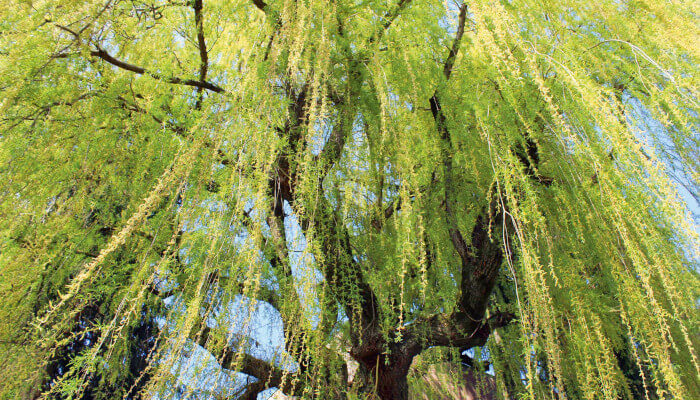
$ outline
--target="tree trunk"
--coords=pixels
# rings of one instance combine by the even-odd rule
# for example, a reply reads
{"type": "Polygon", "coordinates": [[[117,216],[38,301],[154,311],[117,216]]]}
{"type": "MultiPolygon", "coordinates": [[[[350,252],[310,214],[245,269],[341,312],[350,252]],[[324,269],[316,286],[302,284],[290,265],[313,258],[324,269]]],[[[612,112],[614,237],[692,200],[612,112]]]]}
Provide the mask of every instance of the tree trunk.
{"type": "Polygon", "coordinates": [[[414,357],[418,352],[400,347],[399,349],[395,349],[389,354],[377,354],[357,359],[359,365],[352,384],[359,392],[374,395],[372,398],[387,400],[408,400],[408,384],[407,375],[414,357]]]}

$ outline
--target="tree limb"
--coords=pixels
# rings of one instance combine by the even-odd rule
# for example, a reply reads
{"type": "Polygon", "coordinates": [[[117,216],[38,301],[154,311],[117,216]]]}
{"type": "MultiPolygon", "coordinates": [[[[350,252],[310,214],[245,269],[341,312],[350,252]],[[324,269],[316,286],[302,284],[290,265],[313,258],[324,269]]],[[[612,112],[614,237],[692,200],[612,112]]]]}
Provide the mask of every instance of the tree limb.
{"type": "Polygon", "coordinates": [[[425,342],[421,345],[424,348],[435,346],[459,347],[465,350],[477,346],[483,346],[493,330],[506,326],[515,318],[514,314],[503,312],[496,313],[485,320],[481,319],[477,320],[472,319],[465,313],[458,311],[450,314],[436,314],[419,320],[415,322],[415,331],[423,333],[425,342]]]}
{"type": "MultiPolygon", "coordinates": [[[[203,8],[202,0],[194,0],[193,6],[195,17],[195,22],[197,33],[197,40],[200,58],[199,82],[205,82],[209,64],[208,63],[208,52],[204,34],[202,8],[203,8]]],[[[198,98],[194,108],[198,110],[201,106],[202,98],[202,92],[204,88],[200,86],[197,89],[198,98]]]]}
{"type": "Polygon", "coordinates": [[[399,0],[397,6],[391,11],[384,15],[384,23],[383,21],[381,28],[377,31],[375,35],[370,38],[370,43],[379,42],[382,38],[385,33],[393,23],[403,10],[412,0],[399,0]]]}
{"type": "Polygon", "coordinates": [[[266,382],[262,380],[258,380],[245,386],[243,392],[239,395],[235,396],[235,399],[240,400],[256,400],[259,393],[265,390],[266,382]]]}
{"type": "Polygon", "coordinates": [[[474,319],[479,319],[485,311],[490,295],[493,290],[504,256],[501,244],[492,239],[489,230],[489,220],[492,221],[492,229],[496,230],[498,236],[502,228],[502,220],[500,211],[490,219],[489,215],[493,214],[493,205],[490,211],[486,210],[478,216],[471,235],[471,249],[462,260],[462,269],[460,285],[460,296],[458,302],[460,309],[474,319]]]}
{"type": "MultiPolygon", "coordinates": [[[[450,239],[461,261],[461,279],[460,286],[461,292],[458,304],[460,311],[466,313],[471,320],[480,320],[485,310],[487,302],[503,259],[503,253],[499,244],[492,241],[489,232],[489,218],[495,208],[493,204],[489,205],[478,217],[471,236],[471,244],[475,251],[470,250],[464,237],[460,230],[455,216],[456,204],[456,195],[453,180],[453,161],[451,136],[441,104],[441,92],[441,84],[430,99],[430,107],[442,144],[441,155],[443,167],[443,185],[445,200],[445,215],[450,239]]],[[[460,11],[457,31],[448,56],[443,67],[443,74],[446,82],[450,78],[459,49],[464,30],[467,6],[463,3],[460,7],[460,11]]],[[[501,222],[499,218],[493,218],[497,226],[501,222]]]]}
{"type": "Polygon", "coordinates": [[[464,33],[465,23],[466,19],[467,7],[466,3],[462,3],[462,4],[459,8],[459,13],[457,31],[451,48],[446,61],[443,68],[443,74],[446,80],[450,80],[449,79],[452,73],[455,61],[460,48],[462,38],[464,33]]]}
{"type": "Polygon", "coordinates": [[[338,121],[334,126],[330,135],[326,143],[321,151],[315,158],[316,163],[318,163],[321,169],[319,180],[323,180],[334,164],[340,157],[346,141],[347,135],[344,118],[341,116],[338,121]]]}
{"type": "Polygon", "coordinates": [[[401,209],[402,197],[398,196],[389,204],[385,207],[383,211],[376,215],[371,219],[371,225],[377,232],[381,230],[386,220],[392,217],[395,212],[401,209]]]}
{"type": "Polygon", "coordinates": [[[218,93],[225,93],[226,90],[212,83],[204,81],[185,79],[177,77],[169,77],[156,73],[148,71],[145,68],[131,64],[125,62],[117,59],[98,46],[96,50],[89,51],[91,55],[99,58],[119,68],[142,75],[148,75],[155,79],[174,84],[184,85],[209,90],[218,93]]]}
{"type": "MultiPolygon", "coordinates": [[[[222,368],[226,369],[239,371],[245,374],[255,377],[267,387],[278,387],[282,386],[282,382],[285,371],[279,367],[246,353],[239,354],[238,350],[233,348],[227,344],[222,348],[212,353],[220,364],[222,368]]],[[[195,341],[195,343],[209,351],[213,350],[207,347],[211,333],[211,328],[205,326],[199,332],[193,330],[189,338],[195,341]]],[[[289,376],[294,374],[287,373],[289,376]]]]}
{"type": "MultiPolygon", "coordinates": [[[[444,180],[445,200],[445,213],[448,225],[448,229],[453,246],[463,261],[467,258],[469,254],[466,243],[458,227],[455,217],[455,197],[452,179],[452,152],[451,136],[447,126],[447,122],[441,106],[440,95],[440,87],[438,87],[433,95],[429,100],[431,112],[435,121],[438,132],[442,141],[442,155],[444,180]]],[[[466,18],[466,6],[464,3],[460,6],[459,25],[450,52],[443,68],[443,74],[446,81],[450,78],[454,64],[459,50],[460,44],[464,31],[464,26],[466,18]]]]}

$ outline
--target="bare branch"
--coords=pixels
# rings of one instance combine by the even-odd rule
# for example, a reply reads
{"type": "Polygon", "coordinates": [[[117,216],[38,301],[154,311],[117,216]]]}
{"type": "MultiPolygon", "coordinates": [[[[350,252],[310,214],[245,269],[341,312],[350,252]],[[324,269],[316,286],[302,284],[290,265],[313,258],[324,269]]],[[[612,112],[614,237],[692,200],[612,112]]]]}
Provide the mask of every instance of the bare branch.
{"type": "Polygon", "coordinates": [[[155,79],[164,81],[169,83],[190,86],[197,88],[206,89],[218,93],[225,93],[226,90],[210,82],[187,79],[176,77],[167,77],[157,73],[147,71],[145,68],[124,62],[115,58],[106,51],[98,47],[97,49],[90,52],[92,56],[97,57],[119,68],[139,74],[145,74],[150,76],[155,79]]]}
{"type": "Polygon", "coordinates": [[[466,19],[467,7],[466,3],[463,3],[459,9],[459,13],[457,31],[451,48],[447,59],[444,65],[443,70],[443,74],[446,80],[449,80],[454,66],[464,32],[465,23],[466,19]]]}
{"type": "MultiPolygon", "coordinates": [[[[195,17],[195,22],[197,33],[197,39],[200,59],[199,82],[205,82],[208,69],[208,52],[204,34],[202,8],[203,8],[202,0],[194,0],[193,6],[195,17]]],[[[197,109],[201,108],[202,94],[203,87],[197,87],[198,98],[195,107],[197,109]]]]}

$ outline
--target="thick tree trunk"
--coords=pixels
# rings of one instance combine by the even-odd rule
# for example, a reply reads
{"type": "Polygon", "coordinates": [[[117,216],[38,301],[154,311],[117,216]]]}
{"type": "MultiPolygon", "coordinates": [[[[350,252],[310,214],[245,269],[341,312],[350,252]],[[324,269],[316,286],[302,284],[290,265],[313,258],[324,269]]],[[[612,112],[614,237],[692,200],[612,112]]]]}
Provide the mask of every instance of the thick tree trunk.
{"type": "Polygon", "coordinates": [[[377,357],[375,365],[360,364],[353,381],[353,385],[359,392],[369,394],[374,394],[377,399],[388,400],[408,400],[408,383],[407,379],[409,363],[405,369],[402,365],[386,364],[383,357],[377,357]]]}
{"type": "Polygon", "coordinates": [[[352,383],[353,388],[362,393],[373,394],[375,398],[385,400],[408,400],[408,382],[407,378],[413,359],[421,350],[419,346],[411,340],[406,340],[389,346],[388,354],[383,354],[384,346],[370,345],[361,346],[351,351],[351,355],[359,364],[352,383]]]}

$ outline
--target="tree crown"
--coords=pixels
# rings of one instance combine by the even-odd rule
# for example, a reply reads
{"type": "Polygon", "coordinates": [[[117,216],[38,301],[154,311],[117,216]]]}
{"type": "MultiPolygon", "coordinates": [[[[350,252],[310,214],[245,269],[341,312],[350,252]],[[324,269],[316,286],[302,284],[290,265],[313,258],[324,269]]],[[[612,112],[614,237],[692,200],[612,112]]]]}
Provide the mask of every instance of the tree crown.
{"type": "Polygon", "coordinates": [[[0,272],[0,343],[11,377],[0,388],[1,395],[111,398],[207,396],[253,398],[270,387],[295,396],[406,398],[409,370],[449,360],[494,376],[488,389],[505,398],[692,398],[700,395],[697,353],[698,230],[677,188],[698,206],[697,6],[692,2],[623,1],[474,2],[412,1],[342,1],[102,0],[14,2],[0,13],[0,163],[0,272]]]}

